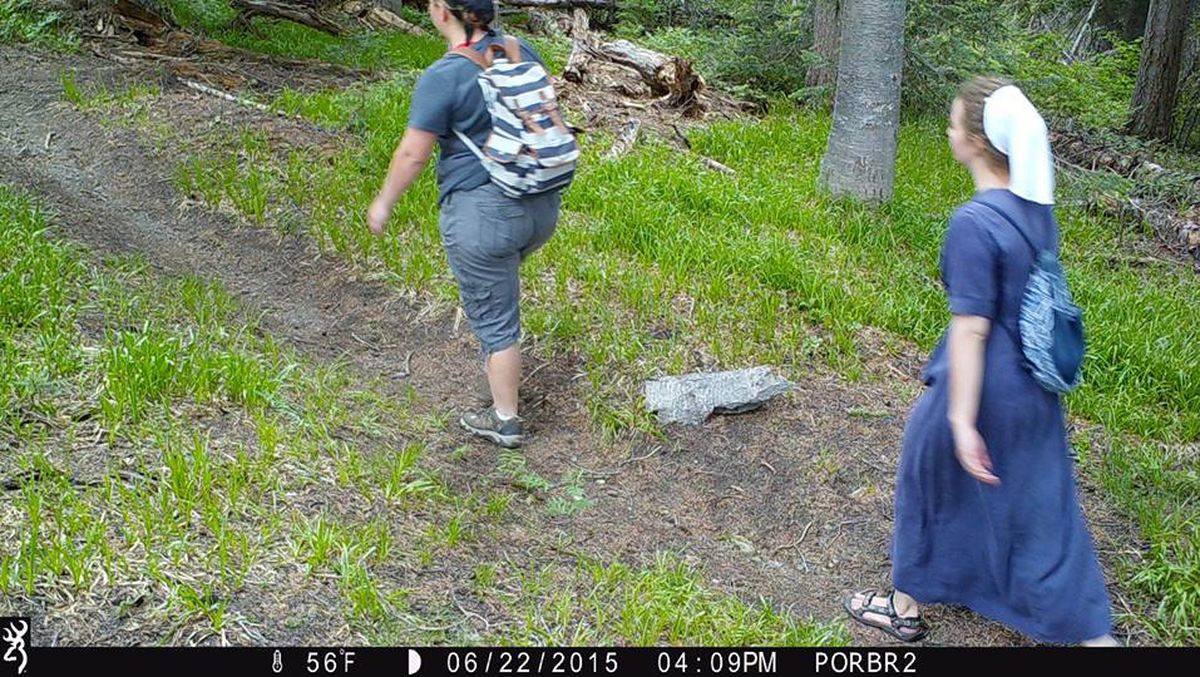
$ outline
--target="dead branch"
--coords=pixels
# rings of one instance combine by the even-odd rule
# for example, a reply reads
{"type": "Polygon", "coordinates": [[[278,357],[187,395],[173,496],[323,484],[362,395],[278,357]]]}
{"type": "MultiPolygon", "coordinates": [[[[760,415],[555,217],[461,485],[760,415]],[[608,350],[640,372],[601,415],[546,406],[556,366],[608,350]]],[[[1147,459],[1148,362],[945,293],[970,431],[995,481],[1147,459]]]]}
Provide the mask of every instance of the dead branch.
{"type": "Polygon", "coordinates": [[[636,143],[641,126],[641,121],[635,118],[628,123],[620,136],[609,151],[603,156],[607,159],[615,159],[627,153],[636,143]]]}
{"type": "Polygon", "coordinates": [[[713,159],[701,154],[695,152],[689,140],[684,132],[680,129],[679,125],[675,124],[672,127],[678,140],[685,149],[695,156],[703,164],[710,169],[729,175],[736,175],[736,171],[729,167],[713,159]]]}
{"type": "Polygon", "coordinates": [[[189,88],[199,92],[245,106],[251,107],[264,112],[273,112],[269,107],[263,104],[241,97],[223,91],[200,83],[185,79],[180,79],[179,82],[189,88]]]}
{"type": "Polygon", "coordinates": [[[736,175],[736,171],[729,167],[713,159],[706,156],[697,154],[698,159],[709,168],[715,171],[729,175],[736,175]]]}

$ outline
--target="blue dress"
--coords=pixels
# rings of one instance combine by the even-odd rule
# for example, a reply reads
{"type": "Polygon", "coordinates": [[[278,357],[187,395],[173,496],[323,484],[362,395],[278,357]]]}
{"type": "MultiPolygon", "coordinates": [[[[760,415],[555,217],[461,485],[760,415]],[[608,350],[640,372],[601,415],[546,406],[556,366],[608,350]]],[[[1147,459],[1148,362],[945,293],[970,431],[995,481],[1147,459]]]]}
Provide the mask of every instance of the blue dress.
{"type": "MultiPolygon", "coordinates": [[[[969,476],[957,460],[947,414],[949,389],[946,335],[934,352],[922,376],[928,386],[915,405],[905,430],[895,494],[895,529],[892,546],[894,586],[921,602],[963,605],[1042,642],[1071,644],[1108,634],[1111,629],[1110,603],[1094,548],[1077,501],[1073,462],[1068,454],[1064,417],[1059,397],[1042,389],[1024,368],[1017,339],[1019,303],[1033,260],[1029,247],[1005,220],[984,206],[970,201],[958,209],[951,219],[941,255],[941,273],[952,314],[984,316],[991,319],[977,427],[985,441],[1000,485],[989,486],[969,476]]],[[[1025,200],[1002,188],[979,194],[1011,215],[1035,244],[1057,248],[1058,232],[1051,208],[1025,200]]]]}

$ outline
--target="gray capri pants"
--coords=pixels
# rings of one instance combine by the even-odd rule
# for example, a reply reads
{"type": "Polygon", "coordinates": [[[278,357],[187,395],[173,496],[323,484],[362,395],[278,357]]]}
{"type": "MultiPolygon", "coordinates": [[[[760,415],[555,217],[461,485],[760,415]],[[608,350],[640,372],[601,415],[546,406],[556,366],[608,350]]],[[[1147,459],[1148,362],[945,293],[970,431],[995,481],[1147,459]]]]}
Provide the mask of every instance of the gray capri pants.
{"type": "Polygon", "coordinates": [[[439,219],[439,230],[451,269],[458,283],[461,301],[470,324],[480,343],[483,358],[517,344],[520,338],[519,295],[520,288],[518,271],[521,261],[549,240],[557,224],[561,199],[560,190],[517,199],[506,196],[492,182],[476,188],[451,192],[442,204],[439,219]]]}

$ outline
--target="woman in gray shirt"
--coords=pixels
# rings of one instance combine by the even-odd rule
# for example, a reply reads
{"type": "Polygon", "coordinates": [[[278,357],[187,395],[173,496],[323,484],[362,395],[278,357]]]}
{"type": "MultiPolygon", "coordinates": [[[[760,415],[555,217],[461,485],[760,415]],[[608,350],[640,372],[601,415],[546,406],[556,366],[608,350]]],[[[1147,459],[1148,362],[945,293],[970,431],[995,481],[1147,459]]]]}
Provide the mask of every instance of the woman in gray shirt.
{"type": "MultiPolygon", "coordinates": [[[[492,181],[482,163],[456,135],[460,131],[482,148],[493,127],[477,78],[481,70],[472,60],[448,54],[429,67],[421,76],[413,94],[406,132],[393,156],[387,176],[368,213],[368,225],[374,234],[382,235],[396,200],[415,180],[429,160],[435,141],[440,147],[437,174],[440,207],[439,230],[469,323],[479,340],[492,401],[490,408],[462,416],[459,423],[469,431],[508,448],[521,445],[524,427],[518,413],[518,393],[521,371],[518,267],[522,261],[551,237],[557,223],[561,198],[559,190],[520,198],[507,197],[492,181]]],[[[503,36],[489,26],[496,15],[493,0],[430,0],[429,15],[451,49],[468,48],[484,54],[493,44],[503,44],[503,36]]],[[[524,41],[519,42],[523,59],[541,61],[539,55],[524,41]]]]}

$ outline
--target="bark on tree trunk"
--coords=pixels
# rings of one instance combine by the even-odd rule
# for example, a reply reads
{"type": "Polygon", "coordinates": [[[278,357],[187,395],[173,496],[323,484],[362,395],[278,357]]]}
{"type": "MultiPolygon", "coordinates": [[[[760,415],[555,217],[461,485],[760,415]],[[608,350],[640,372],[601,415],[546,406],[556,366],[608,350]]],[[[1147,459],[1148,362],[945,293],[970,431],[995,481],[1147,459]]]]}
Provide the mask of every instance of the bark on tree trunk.
{"type": "Polygon", "coordinates": [[[900,106],[900,94],[905,16],[905,0],[843,0],[842,5],[842,31],[832,129],[827,150],[821,164],[820,185],[835,196],[851,196],[872,203],[888,201],[893,191],[900,106]]]}
{"type": "Polygon", "coordinates": [[[813,5],[814,19],[814,39],[813,48],[823,62],[812,67],[807,74],[806,83],[809,87],[832,85],[836,82],[839,45],[840,40],[839,19],[840,5],[839,0],[815,0],[813,5]]]}
{"type": "Polygon", "coordinates": [[[1133,41],[1140,37],[1144,36],[1150,4],[1150,0],[1128,0],[1127,10],[1124,28],[1124,39],[1128,41],[1133,41]]]}
{"type": "Polygon", "coordinates": [[[1187,23],[1188,0],[1151,0],[1138,77],[1132,104],[1132,119],[1129,125],[1130,132],[1142,137],[1170,141],[1173,131],[1183,44],[1187,23]]]}

